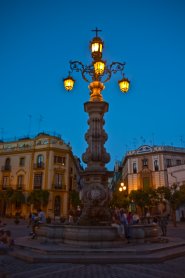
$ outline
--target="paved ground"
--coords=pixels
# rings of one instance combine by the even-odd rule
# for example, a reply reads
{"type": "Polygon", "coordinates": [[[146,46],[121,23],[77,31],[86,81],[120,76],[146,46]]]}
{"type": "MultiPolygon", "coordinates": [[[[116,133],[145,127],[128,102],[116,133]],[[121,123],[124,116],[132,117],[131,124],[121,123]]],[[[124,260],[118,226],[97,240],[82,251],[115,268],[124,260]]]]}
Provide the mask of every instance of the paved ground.
{"type": "MultiPolygon", "coordinates": [[[[0,277],[21,278],[30,278],[28,277],[37,278],[41,277],[50,278],[121,278],[151,278],[185,278],[185,257],[182,257],[167,261],[163,263],[159,264],[108,264],[104,265],[88,264],[80,264],[52,263],[48,264],[38,263],[39,264],[28,263],[14,258],[7,255],[0,255],[0,277]]],[[[30,230],[27,226],[26,222],[22,219],[19,225],[14,224],[13,220],[9,219],[6,219],[3,221],[7,223],[6,228],[11,230],[15,239],[29,234],[30,230]]],[[[185,239],[185,223],[179,223],[176,228],[171,225],[173,224],[168,224],[168,235],[171,237],[177,237],[185,239]]]]}

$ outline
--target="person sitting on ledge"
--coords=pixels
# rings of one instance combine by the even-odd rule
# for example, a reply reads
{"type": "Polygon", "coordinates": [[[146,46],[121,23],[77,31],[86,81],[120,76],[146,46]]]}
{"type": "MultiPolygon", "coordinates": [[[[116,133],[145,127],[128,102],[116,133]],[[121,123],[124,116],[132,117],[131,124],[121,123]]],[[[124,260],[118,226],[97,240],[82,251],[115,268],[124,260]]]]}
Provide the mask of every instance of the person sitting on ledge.
{"type": "Polygon", "coordinates": [[[137,212],[133,213],[132,220],[133,218],[133,224],[139,224],[140,219],[138,214],[136,213],[137,212]]]}
{"type": "Polygon", "coordinates": [[[11,233],[8,229],[7,231],[1,230],[0,233],[0,247],[1,249],[5,249],[13,247],[14,243],[14,241],[11,235],[11,233]]]}

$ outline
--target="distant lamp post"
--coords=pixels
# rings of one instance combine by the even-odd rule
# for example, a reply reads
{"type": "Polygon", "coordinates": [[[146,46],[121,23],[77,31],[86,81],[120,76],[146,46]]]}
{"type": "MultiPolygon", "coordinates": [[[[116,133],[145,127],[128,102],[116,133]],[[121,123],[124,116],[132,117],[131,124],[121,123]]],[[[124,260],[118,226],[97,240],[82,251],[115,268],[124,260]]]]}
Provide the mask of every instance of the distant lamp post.
{"type": "MultiPolygon", "coordinates": [[[[88,146],[82,156],[83,162],[87,164],[87,166],[82,175],[83,185],[82,201],[84,206],[82,212],[79,222],[80,225],[105,225],[110,224],[112,218],[109,204],[111,197],[108,186],[108,180],[110,176],[110,173],[104,165],[110,161],[110,156],[104,145],[108,138],[108,136],[103,127],[105,123],[104,114],[108,112],[109,104],[103,100],[102,92],[105,87],[105,83],[110,80],[113,74],[120,73],[122,77],[123,74],[125,63],[117,62],[112,62],[109,66],[102,58],[104,44],[102,40],[98,35],[99,30],[96,28],[95,30],[91,30],[97,34],[90,43],[90,46],[92,61],[89,65],[85,65],[80,61],[70,61],[70,71],[81,73],[82,78],[88,83],[88,87],[90,91],[90,100],[84,103],[84,110],[88,113],[89,117],[88,122],[89,128],[86,133],[85,136],[88,146]]],[[[75,80],[70,75],[62,81],[64,81],[64,86],[67,91],[71,91],[73,88],[75,80]]],[[[126,92],[128,91],[130,82],[128,79],[124,78],[119,83],[121,91],[126,92]]],[[[127,187],[123,185],[121,190],[126,192],[127,187]]]]}
{"type": "Polygon", "coordinates": [[[125,183],[123,182],[120,183],[119,191],[122,192],[126,192],[127,187],[123,184],[125,183]]]}

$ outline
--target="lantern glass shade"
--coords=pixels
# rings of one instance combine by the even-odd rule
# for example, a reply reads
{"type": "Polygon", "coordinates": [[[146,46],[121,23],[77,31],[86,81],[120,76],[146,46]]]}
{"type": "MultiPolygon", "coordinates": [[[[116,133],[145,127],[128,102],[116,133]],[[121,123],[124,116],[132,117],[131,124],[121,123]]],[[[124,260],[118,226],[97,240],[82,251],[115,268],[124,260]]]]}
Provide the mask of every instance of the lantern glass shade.
{"type": "Polygon", "coordinates": [[[97,75],[102,75],[104,73],[105,67],[105,63],[102,61],[98,61],[94,63],[94,68],[96,76],[97,75]]]}
{"type": "Polygon", "coordinates": [[[75,81],[71,76],[69,76],[63,80],[65,89],[68,91],[71,91],[73,88],[75,81]]]}
{"type": "Polygon", "coordinates": [[[122,187],[119,187],[119,191],[121,192],[123,190],[122,187]]]}
{"type": "Polygon", "coordinates": [[[121,79],[123,80],[118,81],[120,88],[121,91],[125,93],[127,93],[129,89],[130,83],[130,81],[126,78],[121,79]]]}
{"type": "Polygon", "coordinates": [[[102,54],[102,50],[103,46],[102,43],[96,42],[94,43],[92,43],[91,48],[92,53],[97,52],[101,52],[102,54]]]}
{"type": "Polygon", "coordinates": [[[90,44],[92,57],[93,58],[96,60],[99,59],[101,59],[102,55],[103,48],[103,44],[102,40],[98,37],[95,37],[91,42],[90,44]]]}

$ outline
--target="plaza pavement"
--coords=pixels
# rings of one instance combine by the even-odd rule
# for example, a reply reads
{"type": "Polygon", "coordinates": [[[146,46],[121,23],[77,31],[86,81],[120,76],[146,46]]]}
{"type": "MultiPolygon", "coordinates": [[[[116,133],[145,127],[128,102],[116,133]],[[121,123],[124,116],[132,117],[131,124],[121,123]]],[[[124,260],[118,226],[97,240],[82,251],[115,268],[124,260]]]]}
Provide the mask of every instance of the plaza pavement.
{"type": "MultiPolygon", "coordinates": [[[[152,278],[166,278],[185,278],[185,256],[182,256],[162,262],[154,263],[131,263],[111,263],[111,261],[103,264],[99,263],[83,263],[83,254],[81,259],[81,263],[58,263],[54,262],[48,263],[31,263],[20,260],[7,254],[3,255],[0,255],[0,278],[7,277],[27,278],[31,277],[40,278],[38,277],[53,278],[57,277],[66,278],[115,278],[152,278]]],[[[23,220],[17,225],[15,225],[13,219],[2,219],[6,224],[5,229],[11,230],[16,242],[23,237],[28,236],[31,229],[27,227],[27,223],[23,220]]],[[[178,223],[177,227],[173,227],[172,223],[169,223],[168,228],[168,238],[181,240],[185,241],[185,223],[178,223]]],[[[32,245],[36,244],[34,240],[32,245]]]]}

